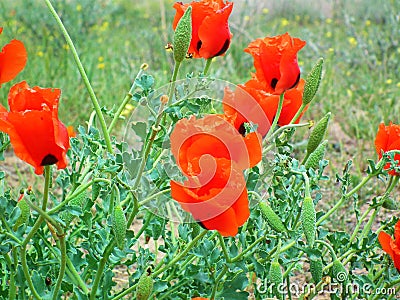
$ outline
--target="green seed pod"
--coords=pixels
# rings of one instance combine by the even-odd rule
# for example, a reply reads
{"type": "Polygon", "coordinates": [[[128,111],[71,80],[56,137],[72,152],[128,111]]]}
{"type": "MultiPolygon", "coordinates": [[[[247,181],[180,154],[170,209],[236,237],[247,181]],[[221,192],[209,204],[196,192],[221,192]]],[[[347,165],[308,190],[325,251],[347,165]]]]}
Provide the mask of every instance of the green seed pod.
{"type": "Polygon", "coordinates": [[[151,293],[153,289],[153,279],[145,273],[140,277],[137,287],[136,292],[136,299],[139,300],[145,300],[149,299],[151,293]]]}
{"type": "Polygon", "coordinates": [[[116,239],[117,245],[120,250],[123,250],[125,245],[125,241],[127,226],[127,222],[122,208],[120,204],[114,205],[114,209],[112,213],[112,226],[114,234],[116,239]]]}
{"type": "Polygon", "coordinates": [[[387,197],[383,203],[382,207],[383,207],[389,210],[399,210],[400,207],[399,206],[398,202],[393,199],[394,198],[388,197],[387,197]]]}
{"type": "Polygon", "coordinates": [[[319,87],[321,81],[323,65],[323,58],[320,58],[307,76],[302,99],[303,104],[306,105],[310,103],[313,99],[319,87]]]}
{"type": "Polygon", "coordinates": [[[320,144],[308,157],[304,164],[307,170],[311,168],[315,169],[316,168],[319,166],[319,162],[324,158],[328,141],[326,140],[320,144]]]}
{"type": "Polygon", "coordinates": [[[323,271],[322,273],[323,266],[322,259],[320,258],[313,258],[315,259],[310,259],[310,271],[315,284],[319,283],[322,279],[323,271]]]}
{"type": "Polygon", "coordinates": [[[16,221],[13,227],[14,232],[15,231],[22,225],[28,222],[30,214],[30,208],[29,206],[23,197],[22,197],[17,204],[17,207],[20,209],[21,213],[17,220],[16,221]]]}
{"type": "Polygon", "coordinates": [[[273,261],[271,264],[269,274],[269,279],[276,287],[283,282],[283,276],[282,272],[281,267],[278,261],[273,261]]]}
{"type": "Polygon", "coordinates": [[[336,259],[333,261],[332,272],[332,277],[338,281],[340,283],[344,282],[347,279],[348,275],[348,274],[345,268],[342,264],[338,259],[336,259]]]}
{"type": "MultiPolygon", "coordinates": [[[[86,199],[86,190],[85,190],[80,193],[68,201],[68,204],[71,206],[76,206],[82,208],[86,199]]],[[[67,211],[63,211],[60,215],[61,219],[65,222],[66,226],[67,226],[73,221],[76,216],[67,211]]]]}
{"type": "Polygon", "coordinates": [[[101,188],[99,184],[100,183],[94,182],[92,185],[92,201],[94,202],[98,197],[100,193],[101,188]]]}
{"type": "Polygon", "coordinates": [[[279,217],[272,209],[269,205],[263,202],[259,202],[259,207],[263,216],[264,216],[269,225],[276,231],[282,233],[282,232],[286,232],[286,229],[284,225],[279,217]]]}
{"type": "Polygon", "coordinates": [[[307,146],[307,153],[310,154],[319,146],[323,139],[326,133],[331,115],[329,111],[317,124],[312,132],[311,132],[307,146]]]}
{"type": "Polygon", "coordinates": [[[302,226],[307,242],[310,247],[313,247],[315,241],[316,227],[316,213],[313,201],[311,197],[305,197],[303,201],[301,213],[301,222],[302,226]]]}
{"type": "Polygon", "coordinates": [[[192,36],[192,9],[190,5],[186,10],[184,14],[179,21],[175,30],[173,45],[173,51],[175,62],[179,63],[183,61],[187,54],[190,44],[192,36]]]}

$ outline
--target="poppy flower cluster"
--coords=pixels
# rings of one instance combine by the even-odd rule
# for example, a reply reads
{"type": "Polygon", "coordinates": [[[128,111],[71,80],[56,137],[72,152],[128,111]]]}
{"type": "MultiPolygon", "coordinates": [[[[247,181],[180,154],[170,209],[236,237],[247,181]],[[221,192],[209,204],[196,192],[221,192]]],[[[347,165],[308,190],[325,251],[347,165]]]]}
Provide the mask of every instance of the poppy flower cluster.
{"type": "MultiPolygon", "coordinates": [[[[268,132],[270,125],[275,119],[280,98],[280,94],[284,93],[283,106],[277,122],[280,127],[290,123],[302,105],[302,99],[304,88],[304,80],[300,78],[300,71],[297,60],[297,53],[306,43],[298,38],[293,38],[287,32],[285,34],[273,37],[267,37],[263,39],[257,39],[249,44],[245,51],[249,53],[253,56],[255,69],[256,71],[252,78],[243,85],[239,85],[240,89],[236,91],[233,96],[231,91],[226,91],[224,99],[224,110],[227,115],[242,115],[235,126],[239,128],[244,123],[254,123],[258,125],[258,132],[264,136],[268,132]],[[248,97],[254,98],[262,112],[265,114],[264,121],[261,121],[260,114],[248,113],[249,107],[248,97]]],[[[295,121],[297,124],[305,110],[302,113],[295,121]]],[[[255,107],[252,103],[253,111],[255,107]]]]}
{"type": "MultiPolygon", "coordinates": [[[[381,160],[383,153],[393,150],[400,150],[400,125],[398,125],[391,123],[386,127],[385,124],[381,123],[378,130],[375,141],[375,145],[376,151],[381,160]]],[[[395,175],[400,176],[400,173],[390,169],[389,174],[395,176],[395,175]]],[[[394,159],[399,161],[398,166],[400,166],[400,154],[395,154],[394,159]]],[[[390,162],[383,168],[387,170],[390,168],[390,162]]]]}
{"type": "MultiPolygon", "coordinates": [[[[68,130],[58,118],[58,103],[61,93],[60,89],[33,87],[31,89],[27,83],[23,81],[11,87],[8,97],[9,111],[0,104],[0,131],[4,132],[8,134],[15,153],[18,157],[34,167],[36,174],[42,174],[44,166],[54,164],[59,168],[65,168],[67,164],[66,153],[69,148],[69,141],[68,130]]],[[[14,79],[17,75],[25,66],[27,59],[26,51],[23,43],[17,40],[13,40],[3,48],[0,54],[0,84],[14,79]]]]}
{"type": "Polygon", "coordinates": [[[258,133],[253,132],[244,136],[239,133],[224,115],[206,115],[198,119],[193,116],[188,119],[182,119],[177,122],[171,136],[171,149],[178,165],[188,179],[182,184],[171,179],[171,197],[179,202],[182,208],[193,215],[194,219],[207,229],[212,230],[217,230],[224,236],[233,236],[237,234],[238,228],[244,224],[249,216],[248,198],[243,170],[255,166],[261,159],[261,138],[258,133]]]}
{"type": "Polygon", "coordinates": [[[179,21],[188,7],[192,6],[192,37],[188,51],[188,54],[196,58],[202,58],[207,59],[223,55],[228,49],[230,45],[232,35],[229,28],[228,20],[233,8],[233,3],[222,0],[202,0],[184,4],[181,2],[176,2],[173,7],[175,8],[176,12],[173,22],[173,29],[175,30],[179,21]]]}
{"type": "Polygon", "coordinates": [[[397,270],[400,272],[400,219],[396,224],[394,230],[394,238],[393,240],[391,236],[385,232],[381,231],[378,236],[378,239],[380,244],[382,248],[392,259],[397,270]]]}

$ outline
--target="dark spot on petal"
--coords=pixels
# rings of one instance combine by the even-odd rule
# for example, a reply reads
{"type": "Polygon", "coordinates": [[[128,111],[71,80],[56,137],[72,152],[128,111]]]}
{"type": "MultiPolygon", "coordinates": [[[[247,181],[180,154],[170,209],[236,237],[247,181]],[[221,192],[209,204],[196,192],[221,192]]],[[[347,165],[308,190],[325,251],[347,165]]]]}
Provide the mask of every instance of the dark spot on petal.
{"type": "Polygon", "coordinates": [[[278,82],[278,79],[277,78],[273,78],[271,81],[271,86],[274,90],[278,82]]]}
{"type": "Polygon", "coordinates": [[[238,131],[242,136],[245,136],[246,130],[245,126],[244,124],[246,123],[243,123],[239,126],[238,131]]]}
{"type": "Polygon", "coordinates": [[[218,53],[217,53],[213,56],[219,56],[225,53],[229,47],[230,43],[230,39],[226,39],[226,42],[225,40],[224,44],[218,53]]]}
{"type": "Polygon", "coordinates": [[[297,78],[295,82],[289,89],[291,89],[295,87],[299,82],[300,78],[300,73],[299,73],[297,78]]]}
{"type": "Polygon", "coordinates": [[[208,230],[201,221],[196,221],[202,228],[208,230]]]}
{"type": "Polygon", "coordinates": [[[47,154],[49,155],[46,155],[43,159],[41,163],[41,166],[51,165],[57,163],[58,161],[58,159],[53,155],[51,154],[47,154]]]}
{"type": "Polygon", "coordinates": [[[200,39],[197,43],[196,47],[197,51],[200,51],[200,49],[202,45],[202,41],[200,39]]]}

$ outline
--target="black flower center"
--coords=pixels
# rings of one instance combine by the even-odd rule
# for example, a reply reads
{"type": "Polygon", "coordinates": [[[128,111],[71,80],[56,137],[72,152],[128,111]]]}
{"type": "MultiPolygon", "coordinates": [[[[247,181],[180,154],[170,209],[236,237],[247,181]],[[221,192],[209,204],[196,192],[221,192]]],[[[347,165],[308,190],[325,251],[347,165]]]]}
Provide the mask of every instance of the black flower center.
{"type": "Polygon", "coordinates": [[[238,131],[242,136],[245,136],[246,130],[245,126],[244,124],[246,123],[243,123],[239,126],[238,131]]]}
{"type": "Polygon", "coordinates": [[[215,54],[215,56],[219,56],[225,53],[229,47],[230,43],[230,39],[226,39],[222,47],[219,52],[215,54]]]}
{"type": "Polygon", "coordinates": [[[46,155],[43,159],[41,163],[41,166],[51,165],[57,163],[58,161],[58,159],[53,155],[51,154],[47,154],[49,155],[46,155]]]}
{"type": "Polygon", "coordinates": [[[272,78],[271,82],[271,86],[274,90],[278,82],[278,79],[276,78],[272,78]]]}

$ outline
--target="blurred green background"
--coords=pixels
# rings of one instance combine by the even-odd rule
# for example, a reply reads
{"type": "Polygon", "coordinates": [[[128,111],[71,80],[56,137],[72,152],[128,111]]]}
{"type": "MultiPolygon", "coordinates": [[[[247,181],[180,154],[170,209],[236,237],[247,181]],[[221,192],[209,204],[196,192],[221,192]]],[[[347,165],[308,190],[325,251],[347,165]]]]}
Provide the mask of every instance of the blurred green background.
{"type": "MultiPolygon", "coordinates": [[[[306,41],[308,45],[299,52],[299,62],[304,76],[320,56],[325,58],[324,78],[315,101],[303,119],[318,119],[328,111],[332,111],[334,118],[331,128],[332,147],[342,156],[360,161],[360,171],[365,156],[374,157],[373,141],[380,121],[399,123],[400,107],[398,103],[400,87],[400,0],[369,0],[347,1],[343,0],[317,1],[293,0],[275,1],[236,0],[230,22],[233,37],[230,49],[224,57],[217,58],[210,70],[215,77],[238,84],[248,80],[253,69],[251,56],[242,51],[255,38],[281,34],[287,32],[306,41]]],[[[109,108],[120,103],[142,63],[149,63],[148,73],[155,77],[157,87],[166,84],[170,77],[172,65],[172,55],[164,49],[165,44],[172,41],[173,1],[165,0],[124,0],[108,1],[71,0],[67,1],[53,1],[74,42],[101,104],[109,108]]],[[[56,87],[63,89],[60,107],[61,120],[68,125],[83,124],[91,112],[91,103],[67,45],[43,1],[3,0],[0,4],[0,25],[5,29],[0,37],[2,46],[12,38],[21,39],[27,47],[29,58],[26,68],[14,81],[4,84],[0,92],[1,103],[5,104],[9,87],[20,80],[27,80],[31,86],[56,87]]],[[[199,73],[205,64],[203,60],[189,60],[184,65],[181,76],[189,72],[199,73]]]]}

